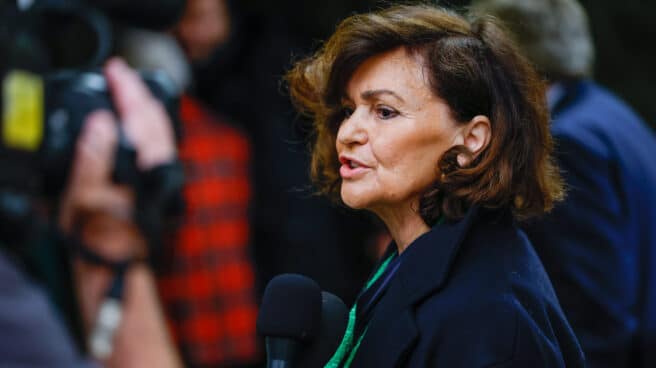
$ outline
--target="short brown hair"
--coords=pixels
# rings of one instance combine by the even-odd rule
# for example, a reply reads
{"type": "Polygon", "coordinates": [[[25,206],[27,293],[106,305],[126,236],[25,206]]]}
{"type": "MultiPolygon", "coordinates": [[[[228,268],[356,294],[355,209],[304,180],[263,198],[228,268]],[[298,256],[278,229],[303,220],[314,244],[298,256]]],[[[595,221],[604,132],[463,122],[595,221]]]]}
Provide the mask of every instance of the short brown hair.
{"type": "Polygon", "coordinates": [[[491,208],[508,208],[519,220],[547,211],[563,196],[562,181],[551,157],[552,141],[549,132],[544,83],[491,18],[466,19],[450,11],[426,5],[401,5],[372,13],[352,16],[344,20],[330,39],[314,55],[299,61],[287,75],[290,93],[297,108],[312,117],[316,134],[312,154],[311,175],[320,192],[339,198],[341,180],[338,172],[339,164],[335,146],[336,133],[343,118],[341,104],[348,81],[359,65],[372,56],[401,47],[423,58],[432,92],[449,105],[453,118],[459,122],[467,122],[477,115],[484,115],[490,118],[492,135],[489,146],[466,167],[459,167],[456,156],[468,150],[463,146],[456,146],[445,152],[436,165],[438,179],[422,196],[419,212],[429,226],[442,216],[452,219],[461,218],[470,206],[475,205],[491,208]]]}

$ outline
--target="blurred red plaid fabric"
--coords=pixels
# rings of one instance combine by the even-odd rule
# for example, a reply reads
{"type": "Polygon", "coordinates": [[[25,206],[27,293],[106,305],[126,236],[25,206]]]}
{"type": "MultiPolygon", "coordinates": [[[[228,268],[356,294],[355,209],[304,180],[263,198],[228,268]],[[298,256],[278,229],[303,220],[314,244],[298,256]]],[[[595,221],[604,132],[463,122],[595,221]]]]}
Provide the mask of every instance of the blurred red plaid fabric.
{"type": "Polygon", "coordinates": [[[185,168],[186,180],[184,195],[187,207],[183,222],[174,239],[172,255],[159,280],[159,288],[171,327],[184,359],[192,367],[236,365],[251,363],[259,358],[255,325],[257,314],[254,285],[254,271],[248,252],[249,232],[248,209],[251,192],[249,177],[249,145],[247,139],[237,130],[221,122],[188,95],[181,99],[181,119],[183,123],[183,135],[178,152],[185,168]]]}

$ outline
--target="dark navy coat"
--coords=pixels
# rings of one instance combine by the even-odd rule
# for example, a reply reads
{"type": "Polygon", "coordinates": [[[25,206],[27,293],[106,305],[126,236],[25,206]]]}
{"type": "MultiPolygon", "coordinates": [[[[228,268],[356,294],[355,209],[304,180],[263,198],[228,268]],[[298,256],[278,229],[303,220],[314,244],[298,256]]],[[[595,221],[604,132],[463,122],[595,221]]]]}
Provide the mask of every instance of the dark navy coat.
{"type": "Polygon", "coordinates": [[[656,138],[636,114],[618,99],[590,81],[559,85],[562,93],[554,98],[552,131],[556,144],[557,159],[568,187],[568,197],[546,219],[531,224],[525,228],[551,279],[562,306],[585,352],[589,368],[656,367],[656,138]]]}
{"type": "Polygon", "coordinates": [[[86,360],[78,354],[77,347],[48,299],[44,290],[37,286],[30,280],[19,266],[19,262],[7,253],[0,243],[0,367],[54,367],[61,368],[88,367],[100,367],[90,360],[86,360]]]}
{"type": "MultiPolygon", "coordinates": [[[[555,367],[584,367],[584,359],[576,339],[561,309],[545,271],[524,233],[515,226],[510,215],[472,208],[460,222],[437,224],[432,230],[416,239],[401,255],[400,265],[384,295],[376,305],[365,335],[352,363],[352,368],[417,367],[471,368],[476,367],[518,367],[526,368],[555,367]]],[[[394,243],[388,251],[393,251],[394,243]]]]}

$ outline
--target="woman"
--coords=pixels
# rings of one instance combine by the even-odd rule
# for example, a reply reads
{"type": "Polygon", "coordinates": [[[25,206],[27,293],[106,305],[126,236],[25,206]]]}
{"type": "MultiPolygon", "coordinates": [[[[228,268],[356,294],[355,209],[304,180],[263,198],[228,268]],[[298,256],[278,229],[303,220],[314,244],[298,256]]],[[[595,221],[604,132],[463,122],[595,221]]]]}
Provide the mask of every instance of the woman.
{"type": "Polygon", "coordinates": [[[354,305],[343,342],[327,367],[583,367],[583,355],[558,303],[547,276],[525,235],[515,226],[515,221],[544,213],[563,195],[560,177],[549,156],[552,148],[542,82],[497,26],[489,18],[468,21],[455,14],[428,6],[399,6],[371,14],[353,16],[345,20],[324,46],[313,56],[297,63],[287,76],[292,96],[300,109],[314,117],[317,138],[313,148],[312,176],[324,194],[338,194],[348,207],[372,211],[383,220],[394,240],[354,305]]]}

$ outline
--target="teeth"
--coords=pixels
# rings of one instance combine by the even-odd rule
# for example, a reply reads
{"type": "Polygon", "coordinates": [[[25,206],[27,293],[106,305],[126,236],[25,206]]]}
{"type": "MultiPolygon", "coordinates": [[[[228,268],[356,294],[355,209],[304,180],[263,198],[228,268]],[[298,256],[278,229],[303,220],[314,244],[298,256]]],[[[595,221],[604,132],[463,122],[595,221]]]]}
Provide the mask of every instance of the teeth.
{"type": "Polygon", "coordinates": [[[358,164],[352,161],[350,163],[350,167],[352,168],[356,168],[361,167],[358,164]]]}

